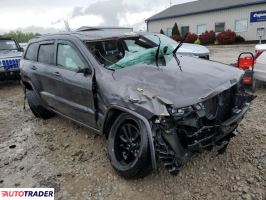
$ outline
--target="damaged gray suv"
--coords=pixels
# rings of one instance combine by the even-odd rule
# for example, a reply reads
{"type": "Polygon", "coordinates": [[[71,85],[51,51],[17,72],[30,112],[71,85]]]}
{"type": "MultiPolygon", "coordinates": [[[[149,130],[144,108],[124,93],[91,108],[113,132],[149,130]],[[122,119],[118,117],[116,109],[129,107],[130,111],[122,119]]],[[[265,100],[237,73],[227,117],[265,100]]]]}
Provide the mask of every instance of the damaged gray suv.
{"type": "Polygon", "coordinates": [[[183,56],[175,53],[182,44],[174,49],[172,45],[162,45],[158,37],[158,45],[141,35],[130,33],[121,33],[103,30],[87,30],[89,31],[61,33],[43,36],[31,40],[21,62],[21,76],[29,106],[35,116],[46,119],[56,114],[60,115],[108,137],[108,152],[111,163],[118,174],[126,178],[132,178],[143,177],[156,168],[160,162],[172,175],[176,175],[191,156],[204,150],[210,150],[216,146],[220,153],[224,151],[230,139],[234,136],[238,125],[248,110],[251,102],[255,97],[245,92],[241,83],[243,72],[235,68],[218,63],[196,58],[183,56]]]}

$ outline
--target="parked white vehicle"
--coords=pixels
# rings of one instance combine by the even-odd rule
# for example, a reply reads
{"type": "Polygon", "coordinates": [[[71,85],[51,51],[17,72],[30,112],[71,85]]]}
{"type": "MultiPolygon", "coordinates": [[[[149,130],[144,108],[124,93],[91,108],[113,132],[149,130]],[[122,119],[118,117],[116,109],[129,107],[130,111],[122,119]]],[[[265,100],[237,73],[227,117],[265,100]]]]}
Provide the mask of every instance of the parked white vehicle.
{"type": "MultiPolygon", "coordinates": [[[[185,43],[178,49],[177,53],[182,55],[191,56],[195,57],[209,60],[210,58],[209,53],[210,55],[210,52],[205,46],[187,43],[185,43]]],[[[144,37],[150,40],[158,45],[159,43],[158,37],[163,45],[172,45],[174,49],[175,48],[177,47],[179,43],[165,35],[157,33],[143,32],[139,33],[144,37]]]]}
{"type": "Polygon", "coordinates": [[[255,90],[259,83],[262,82],[266,82],[266,44],[259,44],[261,45],[256,45],[255,50],[255,63],[254,67],[253,84],[253,90],[255,90]]]}

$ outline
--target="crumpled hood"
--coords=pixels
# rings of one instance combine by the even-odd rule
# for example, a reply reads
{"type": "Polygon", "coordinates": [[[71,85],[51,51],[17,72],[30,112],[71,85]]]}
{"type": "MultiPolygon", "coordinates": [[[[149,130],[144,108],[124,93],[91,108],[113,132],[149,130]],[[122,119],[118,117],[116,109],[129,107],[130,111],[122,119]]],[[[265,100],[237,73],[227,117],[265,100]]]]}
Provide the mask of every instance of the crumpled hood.
{"type": "Polygon", "coordinates": [[[12,51],[6,50],[0,50],[0,57],[1,61],[2,59],[17,58],[18,58],[22,56],[22,52],[20,52],[16,50],[10,50],[12,51]]]}
{"type": "Polygon", "coordinates": [[[181,71],[179,68],[174,58],[165,66],[160,66],[158,69],[156,66],[140,64],[115,71],[114,74],[115,82],[120,85],[117,88],[117,96],[121,95],[137,102],[147,101],[147,97],[151,99],[159,98],[162,104],[171,104],[178,108],[179,108],[195,104],[212,97],[236,84],[240,79],[244,72],[236,68],[223,64],[190,57],[178,56],[181,64],[181,71]],[[123,92],[118,88],[126,88],[123,92]]]}
{"type": "Polygon", "coordinates": [[[183,53],[190,54],[192,53],[198,55],[208,55],[210,53],[208,49],[205,47],[201,45],[192,44],[186,43],[184,43],[178,50],[177,52],[182,54],[183,53]]]}

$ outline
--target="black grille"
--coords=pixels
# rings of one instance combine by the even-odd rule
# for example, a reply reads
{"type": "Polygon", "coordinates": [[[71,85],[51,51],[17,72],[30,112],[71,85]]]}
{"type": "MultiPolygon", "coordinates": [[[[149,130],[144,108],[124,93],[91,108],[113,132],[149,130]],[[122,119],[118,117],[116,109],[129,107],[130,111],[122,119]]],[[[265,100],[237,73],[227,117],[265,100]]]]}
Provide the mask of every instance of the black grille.
{"type": "Polygon", "coordinates": [[[203,103],[205,107],[207,115],[207,119],[211,120],[215,120],[216,123],[218,123],[222,122],[231,117],[232,113],[232,110],[234,106],[234,90],[235,89],[231,88],[212,98],[204,102],[203,103]]]}

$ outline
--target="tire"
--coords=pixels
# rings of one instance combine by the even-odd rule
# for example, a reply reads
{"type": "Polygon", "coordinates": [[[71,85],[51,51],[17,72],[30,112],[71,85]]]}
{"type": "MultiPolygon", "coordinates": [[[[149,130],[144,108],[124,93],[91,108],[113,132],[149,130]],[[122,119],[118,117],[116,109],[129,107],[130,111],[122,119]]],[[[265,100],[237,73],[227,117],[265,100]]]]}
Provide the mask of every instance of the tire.
{"type": "Polygon", "coordinates": [[[149,145],[149,141],[145,125],[141,120],[127,113],[123,113],[116,119],[110,131],[108,138],[108,150],[109,158],[113,167],[119,175],[127,179],[139,178],[143,177],[147,175],[152,171],[150,154],[149,145]]]}
{"type": "Polygon", "coordinates": [[[32,112],[37,118],[48,119],[55,115],[54,114],[54,113],[46,109],[42,106],[40,102],[42,101],[40,99],[33,90],[27,90],[26,93],[26,97],[28,101],[29,106],[32,112]]]}

